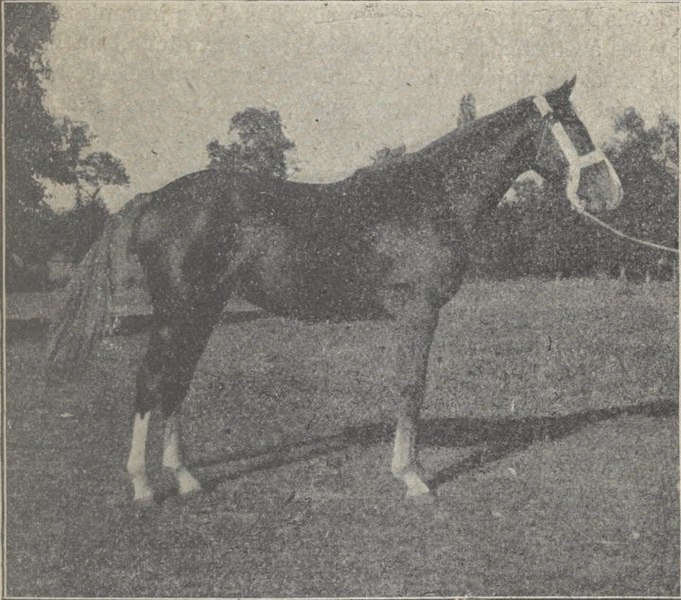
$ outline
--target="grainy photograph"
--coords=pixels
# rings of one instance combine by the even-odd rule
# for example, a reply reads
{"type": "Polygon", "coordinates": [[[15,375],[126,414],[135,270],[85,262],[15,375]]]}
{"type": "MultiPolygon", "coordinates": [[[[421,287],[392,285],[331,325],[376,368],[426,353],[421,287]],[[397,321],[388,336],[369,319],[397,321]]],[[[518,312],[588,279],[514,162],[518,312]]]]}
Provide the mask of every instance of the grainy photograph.
{"type": "Polygon", "coordinates": [[[3,4],[4,391],[3,406],[3,597],[331,597],[648,596],[679,597],[678,256],[679,5],[675,3],[578,2],[7,2],[3,4]]]}

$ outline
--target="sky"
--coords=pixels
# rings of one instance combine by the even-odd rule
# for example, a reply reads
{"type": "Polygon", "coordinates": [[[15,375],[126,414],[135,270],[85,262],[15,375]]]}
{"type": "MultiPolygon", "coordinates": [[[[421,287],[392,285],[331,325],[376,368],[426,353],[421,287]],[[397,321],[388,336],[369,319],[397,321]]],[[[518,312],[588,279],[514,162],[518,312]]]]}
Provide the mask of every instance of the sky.
{"type": "MultiPolygon", "coordinates": [[[[413,151],[455,128],[459,101],[466,91],[475,94],[479,116],[504,108],[522,97],[543,93],[577,74],[573,103],[598,145],[612,137],[612,116],[629,106],[635,106],[651,126],[660,110],[678,118],[679,90],[679,7],[677,3],[573,2],[265,2],[83,2],[57,3],[60,15],[47,56],[53,71],[47,86],[46,104],[53,114],[87,122],[96,137],[92,150],[108,150],[123,161],[132,181],[126,188],[105,188],[104,197],[114,211],[139,192],[150,191],[207,165],[206,145],[212,140],[228,141],[231,115],[251,105],[280,111],[286,135],[297,144],[292,158],[299,169],[294,179],[320,182],[337,180],[368,163],[378,148],[403,144],[413,151]]],[[[53,189],[56,206],[68,205],[70,193],[53,189]]]]}

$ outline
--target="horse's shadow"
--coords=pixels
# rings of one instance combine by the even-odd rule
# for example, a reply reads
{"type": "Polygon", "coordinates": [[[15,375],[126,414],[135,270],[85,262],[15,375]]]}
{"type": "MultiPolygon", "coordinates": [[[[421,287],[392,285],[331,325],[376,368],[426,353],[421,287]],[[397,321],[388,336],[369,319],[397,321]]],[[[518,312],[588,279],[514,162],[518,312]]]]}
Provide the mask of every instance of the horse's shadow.
{"type": "MultiPolygon", "coordinates": [[[[434,473],[429,479],[429,484],[435,489],[463,474],[499,460],[508,454],[526,449],[536,442],[557,440],[576,433],[591,425],[623,416],[640,415],[651,417],[669,417],[678,414],[678,403],[666,401],[658,401],[648,403],[608,408],[586,410],[566,415],[552,416],[509,417],[494,419],[464,417],[423,420],[420,425],[420,445],[453,448],[478,447],[470,456],[434,473]]],[[[327,436],[318,436],[292,443],[274,446],[254,452],[248,451],[225,454],[208,459],[194,461],[193,467],[206,468],[233,463],[236,468],[204,479],[204,486],[209,492],[225,480],[236,479],[247,474],[325,455],[351,447],[365,447],[387,442],[393,437],[394,424],[376,423],[348,427],[339,434],[327,436]]]]}

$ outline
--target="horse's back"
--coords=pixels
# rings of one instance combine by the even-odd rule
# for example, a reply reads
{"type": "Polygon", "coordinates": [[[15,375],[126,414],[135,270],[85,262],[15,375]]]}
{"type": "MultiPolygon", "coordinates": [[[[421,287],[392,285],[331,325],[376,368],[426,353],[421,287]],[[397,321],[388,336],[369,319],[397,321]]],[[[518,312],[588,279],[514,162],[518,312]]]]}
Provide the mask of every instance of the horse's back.
{"type": "Polygon", "coordinates": [[[441,240],[437,232],[422,233],[433,226],[433,190],[425,189],[418,180],[408,180],[408,171],[396,184],[390,171],[362,172],[346,180],[331,184],[310,184],[205,171],[183,177],[149,195],[135,230],[135,249],[148,275],[152,273],[165,282],[167,289],[201,283],[204,287],[218,279],[225,280],[230,290],[274,313],[308,319],[361,319],[382,316],[384,312],[377,290],[383,285],[403,284],[402,279],[430,277],[414,253],[435,252],[441,240]]]}

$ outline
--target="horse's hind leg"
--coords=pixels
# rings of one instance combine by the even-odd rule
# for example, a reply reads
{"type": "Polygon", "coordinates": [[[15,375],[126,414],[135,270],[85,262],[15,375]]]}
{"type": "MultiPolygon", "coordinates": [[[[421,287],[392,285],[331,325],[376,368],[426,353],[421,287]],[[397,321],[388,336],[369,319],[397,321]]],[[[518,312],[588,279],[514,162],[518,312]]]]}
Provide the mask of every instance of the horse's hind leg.
{"type": "Polygon", "coordinates": [[[181,441],[179,412],[176,410],[166,419],[164,431],[162,465],[174,475],[178,486],[178,491],[182,495],[201,490],[201,485],[188,470],[184,464],[181,449],[181,441]]]}
{"type": "Polygon", "coordinates": [[[134,419],[132,440],[131,447],[127,464],[127,471],[131,479],[134,490],[134,500],[141,502],[148,502],[153,500],[153,492],[148,480],[146,470],[146,445],[150,415],[150,412],[142,413],[136,410],[134,419]]]}
{"type": "Polygon", "coordinates": [[[173,312],[159,310],[156,315],[156,323],[152,332],[148,349],[138,373],[133,438],[127,468],[132,480],[136,500],[150,500],[153,494],[146,475],[145,450],[150,411],[159,405],[166,420],[164,436],[163,466],[169,468],[175,475],[180,493],[184,494],[200,489],[200,484],[186,468],[182,459],[178,409],[188,390],[197,364],[221,312],[223,299],[217,296],[206,300],[175,304],[173,312]]]}

